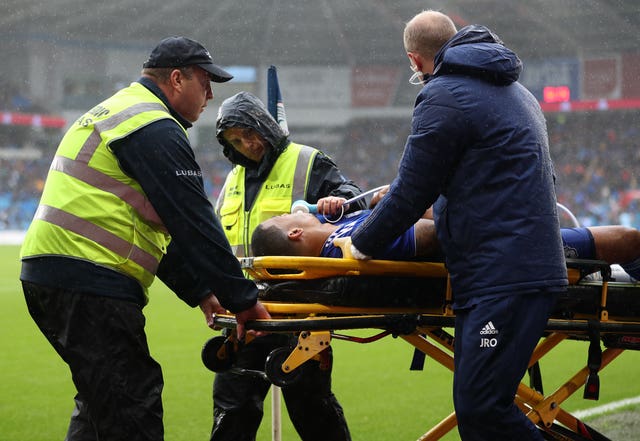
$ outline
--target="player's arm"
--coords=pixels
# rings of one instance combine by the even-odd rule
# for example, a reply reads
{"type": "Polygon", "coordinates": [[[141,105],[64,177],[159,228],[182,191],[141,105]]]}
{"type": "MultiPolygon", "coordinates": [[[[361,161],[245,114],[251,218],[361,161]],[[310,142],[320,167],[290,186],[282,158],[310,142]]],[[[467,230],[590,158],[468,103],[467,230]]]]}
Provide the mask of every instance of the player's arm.
{"type": "Polygon", "coordinates": [[[439,256],[441,253],[440,245],[438,241],[434,222],[430,219],[420,219],[414,226],[416,245],[416,255],[422,257],[432,257],[439,256]]]}

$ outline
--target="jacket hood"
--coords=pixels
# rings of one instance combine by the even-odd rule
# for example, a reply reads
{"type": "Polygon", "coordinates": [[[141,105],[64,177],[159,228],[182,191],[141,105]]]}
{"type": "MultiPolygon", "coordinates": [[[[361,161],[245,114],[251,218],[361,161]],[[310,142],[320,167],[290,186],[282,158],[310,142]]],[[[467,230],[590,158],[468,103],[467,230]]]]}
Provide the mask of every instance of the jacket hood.
{"type": "Polygon", "coordinates": [[[260,165],[241,154],[225,141],[221,134],[227,129],[237,127],[254,129],[264,137],[271,147],[261,162],[271,162],[276,159],[289,143],[288,134],[269,113],[262,101],[255,96],[247,92],[240,92],[223,101],[219,109],[216,122],[216,138],[223,147],[223,154],[234,164],[254,169],[260,165]]]}
{"type": "Polygon", "coordinates": [[[463,28],[446,43],[435,56],[434,65],[434,76],[450,73],[474,76],[499,85],[507,85],[517,81],[522,70],[522,62],[516,54],[504,45],[500,38],[486,27],[479,25],[471,25],[463,28]]]}

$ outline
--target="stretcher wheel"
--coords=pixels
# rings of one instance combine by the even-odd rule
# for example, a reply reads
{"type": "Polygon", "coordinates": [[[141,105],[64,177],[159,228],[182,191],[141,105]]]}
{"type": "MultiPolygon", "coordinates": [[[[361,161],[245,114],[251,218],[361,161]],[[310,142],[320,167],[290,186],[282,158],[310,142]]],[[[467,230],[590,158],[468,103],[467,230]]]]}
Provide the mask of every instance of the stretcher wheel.
{"type": "Polygon", "coordinates": [[[232,348],[226,344],[227,340],[225,336],[218,336],[209,339],[204,345],[201,352],[202,363],[210,370],[214,372],[222,372],[231,368],[233,363],[232,348]]]}
{"type": "Polygon", "coordinates": [[[283,364],[289,356],[292,350],[283,346],[272,351],[267,358],[265,364],[265,373],[270,382],[276,386],[283,387],[291,385],[295,383],[300,379],[302,372],[302,366],[287,372],[283,369],[283,364]]]}

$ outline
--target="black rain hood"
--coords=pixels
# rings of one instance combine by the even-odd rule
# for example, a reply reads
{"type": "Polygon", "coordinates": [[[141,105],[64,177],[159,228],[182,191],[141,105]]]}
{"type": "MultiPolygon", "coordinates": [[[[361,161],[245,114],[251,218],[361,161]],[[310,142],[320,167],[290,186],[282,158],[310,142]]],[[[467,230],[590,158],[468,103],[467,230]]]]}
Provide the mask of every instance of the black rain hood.
{"type": "Polygon", "coordinates": [[[507,85],[517,81],[522,70],[522,62],[515,53],[505,46],[499,37],[485,26],[479,25],[471,25],[463,28],[459,31],[439,50],[434,59],[434,72],[433,77],[444,74],[460,74],[483,78],[486,81],[500,85],[507,85]]]}
{"type": "Polygon", "coordinates": [[[216,136],[218,141],[223,147],[223,153],[233,164],[255,169],[264,164],[273,164],[278,157],[289,144],[288,134],[269,113],[262,101],[255,96],[247,92],[240,92],[223,101],[219,109],[216,124],[216,136]],[[249,159],[240,153],[224,140],[222,134],[224,130],[235,127],[248,128],[254,129],[264,137],[271,147],[267,151],[260,164],[249,159]]]}

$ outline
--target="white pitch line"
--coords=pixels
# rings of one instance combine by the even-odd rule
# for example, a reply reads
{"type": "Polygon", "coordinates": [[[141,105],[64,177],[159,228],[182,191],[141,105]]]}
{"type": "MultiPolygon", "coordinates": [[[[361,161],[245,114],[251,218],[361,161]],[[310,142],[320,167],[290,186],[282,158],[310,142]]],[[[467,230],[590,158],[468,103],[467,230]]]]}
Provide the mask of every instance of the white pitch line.
{"type": "Polygon", "coordinates": [[[613,402],[603,405],[588,409],[580,410],[570,413],[574,416],[579,419],[585,418],[606,413],[617,409],[623,407],[631,405],[640,403],[640,396],[630,398],[621,400],[613,402]]]}

